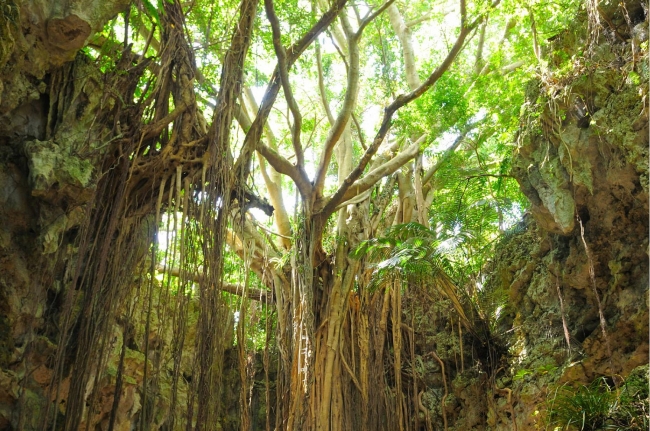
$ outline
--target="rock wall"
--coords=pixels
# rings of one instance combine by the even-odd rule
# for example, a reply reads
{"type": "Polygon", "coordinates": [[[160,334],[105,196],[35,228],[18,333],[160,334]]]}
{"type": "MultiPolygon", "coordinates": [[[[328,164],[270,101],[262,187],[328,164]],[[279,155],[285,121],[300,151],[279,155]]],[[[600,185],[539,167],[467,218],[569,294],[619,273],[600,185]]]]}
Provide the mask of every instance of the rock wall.
{"type": "Polygon", "coordinates": [[[541,82],[533,82],[529,87],[513,172],[531,203],[526,231],[513,236],[498,250],[487,285],[508,291],[512,326],[509,338],[512,357],[509,370],[495,376],[495,402],[487,421],[491,429],[513,429],[513,413],[519,430],[534,429],[543,424],[546,402],[562,384],[588,384],[601,375],[622,382],[635,368],[648,364],[648,77],[647,11],[640,2],[625,2],[630,22],[625,19],[623,7],[605,4],[604,11],[625,35],[623,41],[608,27],[603,28],[598,44],[587,49],[581,58],[579,48],[587,46],[587,34],[565,31],[552,44],[551,65],[541,82]],[[572,68],[553,69],[556,56],[573,55],[572,68]]]}
{"type": "MultiPolygon", "coordinates": [[[[629,378],[647,388],[649,352],[649,295],[648,102],[648,9],[641,1],[601,2],[602,29],[590,46],[586,13],[578,18],[574,27],[556,35],[546,54],[549,64],[540,71],[541,79],[528,84],[512,171],[531,205],[522,222],[504,235],[489,266],[482,290],[492,305],[483,309],[492,313],[489,337],[495,344],[488,359],[474,337],[465,334],[462,341],[468,366],[463,371],[459,365],[458,331],[435,307],[414,313],[430,326],[420,327],[415,349],[423,352],[421,367],[427,390],[421,398],[436,428],[443,426],[443,409],[451,430],[534,430],[548,427],[552,402],[565,389],[587,386],[601,377],[613,388],[629,378]],[[440,366],[423,353],[436,348],[447,367],[449,394],[444,400],[440,366]]],[[[645,420],[629,429],[645,429],[649,420],[646,407],[645,420]]]]}
{"type": "Polygon", "coordinates": [[[84,0],[30,1],[10,0],[3,3],[0,19],[0,92],[0,119],[0,130],[11,131],[6,128],[7,123],[16,125],[16,110],[21,110],[26,116],[29,112],[24,108],[41,97],[45,92],[46,87],[44,80],[49,72],[74,59],[79,49],[85,45],[89,37],[103,28],[105,24],[119,12],[123,11],[130,2],[126,0],[84,0]]]}

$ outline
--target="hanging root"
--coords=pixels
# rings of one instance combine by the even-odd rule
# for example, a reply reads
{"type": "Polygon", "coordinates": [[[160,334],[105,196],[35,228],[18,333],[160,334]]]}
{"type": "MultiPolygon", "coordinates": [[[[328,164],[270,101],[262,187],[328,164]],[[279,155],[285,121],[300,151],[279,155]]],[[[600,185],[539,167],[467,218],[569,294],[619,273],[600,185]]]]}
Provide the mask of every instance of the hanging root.
{"type": "Polygon", "coordinates": [[[427,431],[432,431],[433,429],[429,410],[423,405],[422,401],[422,397],[424,393],[423,389],[417,396],[418,407],[420,411],[424,412],[425,418],[427,431]]]}
{"type": "Polygon", "coordinates": [[[448,396],[448,390],[444,363],[438,356],[435,351],[429,352],[439,364],[441,367],[442,376],[444,388],[444,395],[441,402],[441,410],[443,419],[444,429],[446,431],[448,431],[448,425],[445,408],[446,400],[448,396]]]}
{"type": "Polygon", "coordinates": [[[566,319],[563,297],[562,297],[560,285],[559,281],[559,277],[556,273],[556,287],[560,305],[560,309],[563,327],[563,330],[568,349],[569,355],[571,352],[570,335],[566,319]]]}
{"type": "Polygon", "coordinates": [[[597,289],[592,254],[586,242],[584,234],[584,229],[581,218],[577,215],[576,215],[580,228],[580,232],[582,241],[589,264],[589,273],[592,290],[596,299],[598,308],[601,331],[605,342],[610,363],[611,368],[611,361],[612,353],[609,338],[606,329],[606,323],[600,298],[597,289]]]}
{"type": "Polygon", "coordinates": [[[511,418],[513,426],[513,431],[518,431],[517,421],[516,423],[514,408],[512,402],[512,390],[509,388],[500,389],[495,387],[497,393],[503,394],[507,395],[507,402],[511,416],[511,418]]]}

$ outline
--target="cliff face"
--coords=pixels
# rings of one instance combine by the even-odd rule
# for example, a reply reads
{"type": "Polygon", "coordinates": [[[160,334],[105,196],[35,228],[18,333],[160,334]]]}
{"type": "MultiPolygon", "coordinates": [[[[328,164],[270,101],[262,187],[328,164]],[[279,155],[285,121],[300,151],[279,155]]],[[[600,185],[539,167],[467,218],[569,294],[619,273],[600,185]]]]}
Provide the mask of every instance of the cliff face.
{"type": "Polygon", "coordinates": [[[563,55],[573,58],[573,65],[560,71],[552,65],[541,81],[530,84],[513,170],[531,205],[527,230],[512,237],[498,252],[488,284],[508,290],[511,306],[512,332],[509,338],[513,358],[510,378],[497,376],[496,387],[512,389],[510,403],[503,397],[496,403],[504,406],[488,417],[488,423],[498,429],[510,429],[512,420],[509,416],[512,405],[519,429],[533,429],[556,389],[565,384],[588,384],[601,375],[619,382],[637,367],[648,363],[648,67],[647,18],[640,2],[626,2],[631,26],[626,23],[623,8],[612,6],[602,12],[610,14],[609,19],[625,28],[623,41],[609,28],[604,29],[597,43],[581,56],[579,50],[586,46],[588,35],[564,32],[553,43],[553,59],[563,55]]]}
{"type": "Polygon", "coordinates": [[[62,283],[74,262],[70,259],[75,251],[71,241],[84,215],[83,207],[92,195],[92,160],[79,154],[92,149],[83,146],[89,140],[102,138],[88,135],[88,128],[101,95],[101,75],[81,61],[70,62],[91,33],[101,29],[107,20],[124,8],[126,2],[51,2],[45,1],[17,2],[3,2],[0,17],[0,204],[0,342],[0,429],[40,429],[45,397],[44,389],[49,383],[53,358],[55,354],[60,302],[63,294],[62,283]]]}

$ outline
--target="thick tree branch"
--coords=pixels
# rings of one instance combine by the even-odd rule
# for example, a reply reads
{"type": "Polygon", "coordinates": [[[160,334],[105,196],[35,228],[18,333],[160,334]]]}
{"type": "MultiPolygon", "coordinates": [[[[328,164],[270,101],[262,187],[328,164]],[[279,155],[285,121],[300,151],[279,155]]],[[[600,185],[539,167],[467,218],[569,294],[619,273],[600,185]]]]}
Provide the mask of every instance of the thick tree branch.
{"type": "Polygon", "coordinates": [[[333,211],[344,199],[344,197],[348,190],[361,175],[383,141],[391,125],[393,115],[401,108],[419,97],[436,83],[439,78],[444,74],[451,65],[461,50],[467,37],[476,26],[482,17],[467,26],[462,27],[455,43],[443,62],[434,70],[424,83],[410,93],[398,96],[384,111],[384,115],[379,129],[372,143],[359,162],[357,166],[348,176],[341,185],[335,194],[327,202],[322,210],[322,217],[328,217],[333,211]]]}
{"type": "MultiPolygon", "coordinates": [[[[270,174],[266,166],[267,160],[258,150],[257,152],[260,170],[269,194],[269,198],[274,209],[275,221],[276,226],[280,234],[282,244],[285,249],[289,249],[291,245],[290,237],[291,233],[291,228],[289,218],[282,195],[281,178],[277,170],[272,167],[270,174]]],[[[245,107],[245,103],[236,106],[235,116],[245,133],[250,129],[252,122],[245,107]]],[[[250,88],[246,87],[244,95],[253,109],[258,109],[250,88]]],[[[266,138],[269,144],[269,148],[275,150],[275,138],[269,127],[266,127],[266,138]]],[[[285,165],[291,170],[296,178],[302,178],[298,171],[285,159],[285,165]]]]}
{"type": "Polygon", "coordinates": [[[407,22],[406,21],[406,25],[408,28],[412,28],[417,25],[421,23],[429,20],[432,19],[433,15],[431,13],[427,13],[420,17],[407,22]]]}
{"type": "Polygon", "coordinates": [[[360,64],[360,58],[358,45],[360,33],[353,35],[346,15],[342,13],[341,21],[348,40],[348,64],[349,62],[347,81],[347,85],[344,102],[340,112],[330,131],[326,140],[324,149],[321,156],[314,183],[314,189],[316,196],[320,195],[324,187],[325,179],[335,146],[341,137],[349,120],[357,100],[359,86],[360,64]]]}
{"type": "Polygon", "coordinates": [[[460,0],[460,7],[461,23],[461,27],[465,27],[465,25],[467,21],[467,13],[466,0],[460,0]]]}
{"type": "MultiPolygon", "coordinates": [[[[230,146],[230,132],[234,114],[233,109],[241,93],[245,61],[251,41],[251,35],[257,8],[257,2],[245,0],[240,4],[239,19],[234,30],[230,47],[225,55],[219,91],[213,116],[213,121],[208,136],[208,165],[215,165],[217,161],[230,146]]],[[[242,151],[239,156],[238,165],[244,162],[250,163],[251,155],[242,151]]]]}
{"type": "MultiPolygon", "coordinates": [[[[261,136],[272,107],[277,97],[281,83],[280,78],[279,66],[277,65],[268,85],[259,110],[255,119],[249,131],[246,135],[240,156],[235,166],[235,171],[247,178],[250,171],[249,155],[253,152],[260,143],[261,136]]],[[[322,32],[332,23],[348,0],[337,0],[330,8],[308,32],[290,48],[286,50],[286,58],[287,68],[290,68],[297,59],[304,51],[317,37],[322,32]]],[[[304,180],[308,180],[305,176],[304,180]]]]}
{"type": "Polygon", "coordinates": [[[159,135],[165,127],[178,118],[189,106],[181,102],[173,111],[154,123],[146,126],[143,132],[142,141],[146,141],[159,135]]]}
{"type": "Polygon", "coordinates": [[[297,103],[294,98],[289,79],[288,69],[285,50],[281,43],[281,37],[280,24],[274,9],[272,0],[264,0],[264,3],[267,16],[272,28],[272,37],[274,48],[278,62],[278,69],[286,101],[293,117],[292,137],[292,141],[296,158],[298,170],[304,170],[304,155],[300,139],[301,133],[302,117],[297,103]]]}
{"type": "MultiPolygon", "coordinates": [[[[276,227],[280,233],[278,235],[281,239],[283,247],[287,250],[291,248],[291,236],[290,238],[291,229],[290,222],[283,201],[281,184],[275,182],[273,178],[269,175],[268,170],[266,165],[267,161],[259,152],[257,152],[260,171],[264,180],[269,194],[269,198],[275,210],[275,223],[276,227]]],[[[278,173],[272,167],[274,173],[278,173]]]]}
{"type": "MultiPolygon", "coordinates": [[[[163,265],[157,265],[156,271],[170,276],[179,277],[183,276],[183,278],[188,279],[199,284],[203,282],[203,276],[193,272],[183,271],[183,273],[179,267],[167,267],[163,265]]],[[[253,300],[257,300],[266,303],[271,303],[276,302],[272,291],[261,290],[249,287],[246,291],[246,297],[253,300]]],[[[244,296],[244,286],[230,283],[220,283],[219,289],[225,292],[239,296],[244,296]]]]}
{"type": "Polygon", "coordinates": [[[402,46],[405,71],[408,85],[411,90],[415,89],[421,85],[415,65],[415,55],[411,40],[411,33],[402,16],[395,5],[391,5],[387,10],[389,19],[392,27],[399,39],[402,46]]]}
{"type": "Polygon", "coordinates": [[[343,198],[343,202],[347,201],[366,191],[375,185],[380,179],[393,173],[408,162],[417,156],[422,142],[427,137],[423,134],[419,139],[397,155],[383,164],[367,173],[364,177],[358,180],[353,186],[348,189],[343,198]]]}
{"type": "Polygon", "coordinates": [[[285,158],[273,149],[260,142],[257,145],[257,150],[269,163],[276,171],[291,178],[295,183],[303,197],[307,197],[310,196],[312,188],[311,184],[308,179],[299,172],[295,165],[292,164],[285,158]]]}

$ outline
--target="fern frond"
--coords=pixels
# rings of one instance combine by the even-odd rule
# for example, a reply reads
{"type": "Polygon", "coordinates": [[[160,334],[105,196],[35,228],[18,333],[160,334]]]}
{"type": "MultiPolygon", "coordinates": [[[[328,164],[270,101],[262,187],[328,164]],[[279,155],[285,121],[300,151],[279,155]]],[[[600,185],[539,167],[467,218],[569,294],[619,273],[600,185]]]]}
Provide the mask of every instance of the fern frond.
{"type": "Polygon", "coordinates": [[[407,223],[394,226],[388,229],[384,237],[369,240],[362,243],[349,255],[353,258],[358,259],[365,258],[374,269],[368,288],[372,290],[389,286],[397,280],[403,285],[424,286],[432,288],[452,302],[454,308],[467,327],[470,328],[470,322],[463,307],[459,290],[452,280],[450,275],[453,271],[452,264],[444,255],[444,246],[437,240],[435,231],[417,223],[407,223]]]}

